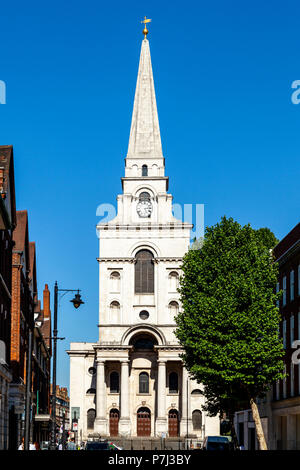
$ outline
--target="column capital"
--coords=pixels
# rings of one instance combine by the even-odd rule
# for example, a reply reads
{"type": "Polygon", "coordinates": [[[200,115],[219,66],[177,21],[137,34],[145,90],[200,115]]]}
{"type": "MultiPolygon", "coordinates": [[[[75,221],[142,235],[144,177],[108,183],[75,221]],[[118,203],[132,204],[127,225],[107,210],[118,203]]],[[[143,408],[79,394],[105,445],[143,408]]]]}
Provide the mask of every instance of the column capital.
{"type": "Polygon", "coordinates": [[[96,361],[95,361],[98,367],[98,365],[103,365],[104,366],[106,361],[103,359],[96,359],[96,361]]]}
{"type": "Polygon", "coordinates": [[[121,359],[120,361],[121,365],[128,365],[130,361],[127,359],[123,359],[125,360],[121,359]]]}
{"type": "Polygon", "coordinates": [[[158,359],[157,361],[158,365],[166,365],[167,361],[168,360],[162,359],[158,359]]]}

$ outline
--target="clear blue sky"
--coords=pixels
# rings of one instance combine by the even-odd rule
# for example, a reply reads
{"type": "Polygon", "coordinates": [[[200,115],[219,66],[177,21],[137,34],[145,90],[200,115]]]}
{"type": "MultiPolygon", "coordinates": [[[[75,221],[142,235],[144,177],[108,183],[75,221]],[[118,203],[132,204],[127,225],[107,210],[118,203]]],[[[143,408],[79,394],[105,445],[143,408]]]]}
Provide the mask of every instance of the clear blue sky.
{"type": "Polygon", "coordinates": [[[95,232],[97,206],[102,203],[114,203],[121,190],[120,178],[123,174],[142,36],[140,20],[146,15],[152,19],[149,35],[166,171],[170,179],[170,190],[176,203],[205,203],[205,225],[213,225],[224,215],[231,216],[243,224],[250,223],[255,228],[268,226],[280,239],[299,222],[300,105],[291,104],[292,82],[300,78],[299,41],[300,2],[218,0],[214,2],[184,1],[61,1],[29,1],[4,2],[1,8],[0,78],[7,85],[7,105],[0,105],[0,144],[14,144],[17,209],[28,209],[30,239],[36,242],[39,292],[41,298],[44,283],[49,283],[53,303],[53,287],[56,279],[61,288],[81,288],[86,305],[75,311],[66,296],[62,299],[59,311],[59,335],[67,338],[59,344],[58,383],[65,386],[69,384],[69,360],[65,352],[71,341],[97,341],[98,303],[98,241],[95,232]]]}

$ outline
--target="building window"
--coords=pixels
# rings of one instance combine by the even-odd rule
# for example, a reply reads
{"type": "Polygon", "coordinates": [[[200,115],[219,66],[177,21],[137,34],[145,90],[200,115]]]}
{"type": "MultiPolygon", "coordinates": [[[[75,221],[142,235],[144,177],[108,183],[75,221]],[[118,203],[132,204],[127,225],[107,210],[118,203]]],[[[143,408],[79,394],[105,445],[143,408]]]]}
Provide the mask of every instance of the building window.
{"type": "Polygon", "coordinates": [[[290,367],[290,392],[292,398],[294,395],[294,366],[293,362],[291,362],[290,367]]]}
{"type": "Polygon", "coordinates": [[[171,301],[169,304],[169,311],[171,315],[171,316],[175,316],[177,315],[179,310],[179,306],[177,302],[175,301],[171,301]]]}
{"type": "Polygon", "coordinates": [[[279,379],[276,383],[276,400],[279,400],[280,398],[280,384],[279,379]]]}
{"type": "Polygon", "coordinates": [[[294,316],[293,314],[290,318],[290,345],[292,348],[292,344],[294,340],[294,316]]]}
{"type": "Polygon", "coordinates": [[[96,371],[96,368],[95,367],[91,367],[88,369],[88,373],[91,375],[95,375],[96,371]]]}
{"type": "MultiPolygon", "coordinates": [[[[277,282],[276,285],[276,293],[277,295],[280,289],[279,282],[277,282]]],[[[276,300],[276,306],[279,307],[279,300],[276,300]]]]}
{"type": "Polygon", "coordinates": [[[141,372],[139,376],[139,393],[149,393],[149,377],[148,373],[144,372],[141,372]]]}
{"type": "Polygon", "coordinates": [[[149,317],[149,312],[145,310],[144,310],[140,312],[139,316],[141,320],[147,320],[149,317]]]}
{"type": "Polygon", "coordinates": [[[89,394],[96,394],[96,389],[95,388],[91,388],[89,389],[88,389],[86,393],[89,394]]]}
{"type": "Polygon", "coordinates": [[[142,175],[143,177],[147,177],[148,175],[148,169],[147,165],[143,165],[142,168],[142,175]]]}
{"type": "Polygon", "coordinates": [[[153,351],[154,347],[154,345],[157,345],[157,340],[153,337],[151,335],[143,334],[142,335],[138,335],[134,337],[130,340],[130,345],[134,345],[134,350],[146,350],[153,351]]]}
{"type": "Polygon", "coordinates": [[[201,430],[202,428],[202,412],[199,410],[194,410],[192,414],[192,418],[193,430],[201,430]]]}
{"type": "Polygon", "coordinates": [[[178,374],[175,372],[171,372],[169,376],[169,393],[178,393],[178,374]]]}
{"type": "Polygon", "coordinates": [[[196,389],[192,391],[191,394],[192,395],[201,395],[201,393],[200,389],[196,389]]]}
{"type": "Polygon", "coordinates": [[[174,271],[173,271],[169,274],[168,279],[169,277],[169,291],[172,292],[177,292],[178,287],[178,283],[179,277],[178,273],[174,271]]]}
{"type": "Polygon", "coordinates": [[[283,306],[287,305],[286,304],[286,276],[284,276],[283,279],[283,298],[282,296],[283,302],[283,306]]]}
{"type": "Polygon", "coordinates": [[[96,416],[96,411],[93,409],[89,409],[87,412],[87,429],[94,429],[94,424],[96,416]]]}
{"type": "Polygon", "coordinates": [[[286,320],[283,320],[283,348],[286,349],[286,320]]]}
{"type": "Polygon", "coordinates": [[[120,273],[116,271],[113,271],[110,276],[110,280],[111,292],[120,292],[120,273]]]}
{"type": "Polygon", "coordinates": [[[110,375],[110,393],[119,393],[119,374],[116,372],[112,372],[110,375]]]}
{"type": "Polygon", "coordinates": [[[286,375],[287,371],[286,369],[286,365],[284,366],[284,370],[285,378],[283,380],[283,398],[285,399],[287,396],[287,380],[286,375]]]}
{"type": "Polygon", "coordinates": [[[112,318],[116,320],[115,315],[116,314],[118,319],[120,309],[120,305],[118,301],[113,301],[112,303],[111,301],[110,307],[110,311],[113,316],[114,317],[112,318]]]}
{"type": "Polygon", "coordinates": [[[141,294],[154,293],[154,267],[153,256],[151,252],[147,250],[141,250],[136,254],[135,261],[135,294],[141,294]]]}
{"type": "Polygon", "coordinates": [[[294,299],[294,271],[293,269],[290,273],[290,301],[293,301],[294,299]]]}

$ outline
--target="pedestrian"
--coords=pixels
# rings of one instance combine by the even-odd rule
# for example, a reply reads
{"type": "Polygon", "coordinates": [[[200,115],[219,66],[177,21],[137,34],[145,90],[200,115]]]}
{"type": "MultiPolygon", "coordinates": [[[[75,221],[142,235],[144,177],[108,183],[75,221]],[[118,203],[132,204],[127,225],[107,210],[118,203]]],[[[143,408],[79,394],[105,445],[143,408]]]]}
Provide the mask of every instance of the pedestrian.
{"type": "Polygon", "coordinates": [[[75,442],[75,439],[74,438],[70,438],[72,439],[68,442],[67,449],[68,450],[77,450],[75,442]]]}
{"type": "Polygon", "coordinates": [[[30,441],[29,446],[29,450],[36,450],[36,448],[34,444],[30,441]]]}
{"type": "Polygon", "coordinates": [[[38,442],[36,442],[38,441],[34,442],[34,445],[36,450],[40,450],[40,446],[38,442]]]}
{"type": "Polygon", "coordinates": [[[18,450],[24,450],[24,437],[22,437],[22,441],[18,448],[18,450]]]}

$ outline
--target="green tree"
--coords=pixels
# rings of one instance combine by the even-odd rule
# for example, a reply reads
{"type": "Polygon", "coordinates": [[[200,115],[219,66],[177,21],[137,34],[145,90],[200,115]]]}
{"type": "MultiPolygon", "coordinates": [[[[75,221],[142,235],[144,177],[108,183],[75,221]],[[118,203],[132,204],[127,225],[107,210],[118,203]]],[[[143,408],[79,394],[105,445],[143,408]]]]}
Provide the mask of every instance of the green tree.
{"type": "Polygon", "coordinates": [[[231,218],[224,217],[215,226],[206,228],[204,240],[198,249],[190,249],[184,257],[179,291],[181,295],[182,309],[176,319],[177,324],[176,335],[184,349],[183,360],[192,377],[202,384],[207,403],[206,408],[211,415],[226,412],[232,421],[234,412],[250,403],[261,449],[267,449],[256,402],[256,398],[264,396],[272,383],[283,377],[283,346],[278,334],[280,317],[276,302],[278,296],[275,292],[278,270],[277,264],[273,260],[271,250],[277,240],[269,229],[254,230],[249,224],[243,227],[231,218]]]}

